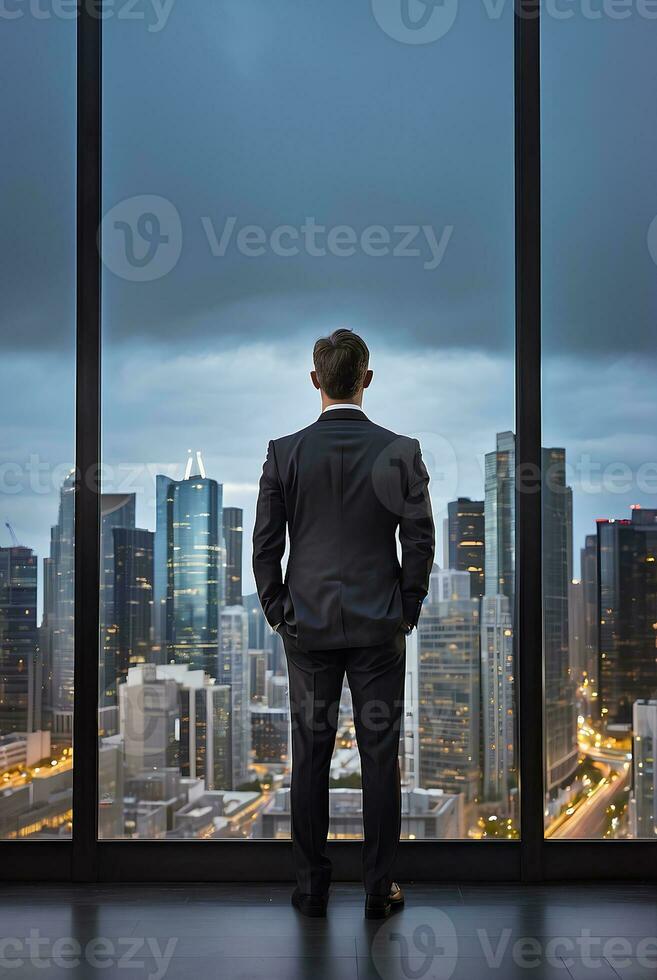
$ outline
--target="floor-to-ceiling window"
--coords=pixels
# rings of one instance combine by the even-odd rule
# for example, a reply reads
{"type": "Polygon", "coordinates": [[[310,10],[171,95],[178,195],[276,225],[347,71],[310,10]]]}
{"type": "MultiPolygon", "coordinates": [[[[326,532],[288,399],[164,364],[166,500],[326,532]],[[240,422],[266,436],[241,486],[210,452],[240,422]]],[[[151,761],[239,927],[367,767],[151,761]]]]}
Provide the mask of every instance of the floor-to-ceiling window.
{"type": "Polygon", "coordinates": [[[0,441],[0,838],[7,840],[44,840],[70,837],[72,816],[72,736],[74,701],[74,553],[75,243],[75,25],[47,10],[11,4],[2,8],[2,52],[0,74],[4,95],[0,111],[3,145],[0,189],[2,224],[0,251],[0,416],[3,435],[0,441]]]}
{"type": "Polygon", "coordinates": [[[655,312],[657,308],[657,100],[657,13],[651,4],[576,5],[544,14],[542,29],[543,133],[543,427],[543,557],[546,779],[545,826],[549,839],[626,839],[654,837],[657,830],[657,803],[654,762],[657,733],[657,439],[655,425],[655,312]]]}
{"type": "MultiPolygon", "coordinates": [[[[343,325],[362,333],[371,348],[374,377],[364,408],[378,423],[419,437],[430,473],[437,532],[436,568],[418,630],[410,639],[401,758],[405,839],[515,838],[519,833],[514,654],[514,286],[513,13],[510,5],[493,16],[484,6],[444,4],[429,18],[408,18],[402,5],[285,1],[278,4],[197,1],[137,20],[109,17],[104,25],[103,282],[103,493],[101,503],[99,833],[102,838],[227,839],[288,838],[290,757],[287,682],[282,644],[262,618],[251,571],[251,537],[258,481],[268,440],[302,427],[318,416],[319,402],[308,377],[313,340],[343,325]]],[[[360,771],[349,691],[344,688],[331,776],[331,835],[342,840],[361,835],[360,771]]]]}
{"type": "MultiPolygon", "coordinates": [[[[516,839],[519,835],[518,716],[526,737],[532,721],[519,703],[516,661],[538,663],[540,640],[517,651],[516,527],[527,501],[515,498],[514,473],[521,446],[514,433],[513,20],[509,4],[429,4],[423,16],[412,3],[243,5],[202,1],[191,9],[176,3],[104,11],[103,162],[103,463],[100,508],[98,831],[101,840],[285,840],[289,835],[289,727],[284,652],[261,616],[250,569],[254,499],[267,441],[313,421],[319,404],[307,377],[314,338],[345,324],[364,334],[376,376],[364,408],[381,424],[419,437],[430,472],[437,533],[436,566],[418,630],[410,640],[401,760],[404,797],[403,837],[412,840],[516,839]]],[[[544,811],[546,864],[591,852],[558,841],[655,838],[657,472],[651,329],[657,295],[657,198],[654,172],[655,14],[649,3],[542,5],[543,333],[542,538],[545,786],[523,796],[538,820],[544,811]]],[[[3,161],[3,234],[0,399],[4,399],[0,477],[0,839],[65,839],[71,832],[74,607],[75,21],[56,6],[3,8],[4,127],[10,137],[3,161]]],[[[360,774],[349,692],[345,687],[331,775],[332,837],[349,840],[360,835],[360,774]]]]}

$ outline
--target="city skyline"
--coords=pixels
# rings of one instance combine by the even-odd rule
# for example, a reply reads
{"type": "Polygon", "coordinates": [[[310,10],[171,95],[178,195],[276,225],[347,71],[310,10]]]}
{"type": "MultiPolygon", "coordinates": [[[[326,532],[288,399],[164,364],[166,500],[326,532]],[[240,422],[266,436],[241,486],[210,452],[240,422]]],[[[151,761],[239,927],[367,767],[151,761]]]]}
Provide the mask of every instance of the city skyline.
{"type": "MultiPolygon", "coordinates": [[[[512,4],[491,19],[480,4],[460,5],[458,24],[438,45],[400,45],[379,29],[367,5],[224,5],[198,0],[193,9],[177,4],[167,28],[155,36],[115,17],[104,24],[103,210],[148,195],[161,195],[179,214],[185,241],[176,268],[153,282],[129,282],[108,265],[103,268],[103,493],[134,500],[134,526],[106,538],[103,573],[121,556],[115,594],[135,612],[111,624],[130,639],[115,649],[113,634],[98,639],[103,672],[100,759],[104,834],[124,818],[125,833],[195,833],[210,809],[226,834],[250,832],[252,799],[236,817],[225,816],[216,797],[187,801],[176,817],[153,801],[195,794],[189,775],[123,773],[115,677],[140,669],[147,618],[136,580],[147,578],[153,539],[153,591],[161,598],[169,551],[158,537],[157,479],[182,482],[187,449],[203,449],[209,478],[223,487],[222,506],[241,509],[244,541],[250,538],[259,475],[268,440],[313,422],[320,409],[308,377],[313,341],[340,326],[352,326],[370,345],[375,378],[364,405],[372,420],[420,438],[429,467],[438,528],[452,500],[482,501],[501,477],[499,504],[509,517],[510,502],[496,437],[514,429],[515,351],[514,97],[512,4]],[[208,246],[208,220],[218,233],[231,220],[265,231],[308,223],[355,229],[414,227],[452,232],[439,266],[425,269],[424,256],[277,254],[250,255],[236,246],[220,257],[208,246]]],[[[656,275],[647,237],[656,213],[654,95],[657,80],[654,40],[643,18],[587,20],[580,11],[566,21],[547,16],[542,26],[542,206],[543,446],[565,450],[574,505],[569,516],[546,493],[551,525],[562,530],[545,548],[549,637],[549,746],[556,793],[545,808],[550,836],[605,836],[649,823],[650,787],[644,777],[643,812],[626,813],[626,788],[651,762],[624,731],[608,733],[602,712],[606,680],[597,669],[599,583],[594,577],[605,520],[630,521],[634,504],[649,510],[657,492],[657,434],[654,423],[656,275]],[[572,770],[573,710],[577,709],[578,786],[560,794],[557,777],[572,770]],[[572,691],[563,675],[567,642],[572,691]]],[[[75,22],[28,16],[11,22],[2,68],[15,95],[4,108],[12,148],[7,157],[1,353],[0,549],[12,545],[5,520],[38,563],[37,598],[27,604],[52,681],[53,731],[22,746],[9,736],[4,757],[31,770],[28,786],[12,767],[9,785],[47,809],[52,833],[67,824],[65,804],[46,800],[49,785],[65,799],[73,700],[72,487],[75,405],[75,22]],[[53,772],[31,772],[52,751],[53,772]]],[[[514,761],[507,745],[514,673],[507,654],[514,593],[512,522],[502,518],[491,534],[484,561],[497,567],[478,624],[449,625],[473,665],[477,636],[486,655],[481,777],[515,820],[517,813],[506,796],[514,761]]],[[[279,702],[282,661],[254,602],[248,543],[241,562],[244,615],[226,613],[232,643],[220,662],[245,691],[244,635],[250,636],[248,691],[258,705],[257,743],[263,759],[271,752],[279,702]]],[[[436,833],[464,834],[481,802],[438,801],[439,789],[408,791],[406,831],[416,833],[426,812],[436,833]]],[[[334,802],[352,829],[358,817],[356,757],[345,696],[335,767],[334,802]]],[[[162,676],[172,706],[163,729],[175,733],[184,691],[195,690],[198,711],[212,709],[205,687],[162,676]]],[[[285,828],[286,787],[272,787],[268,826],[285,828]]],[[[631,708],[641,739],[656,730],[652,703],[631,708]]],[[[475,704],[475,684],[453,682],[451,705],[475,704]]],[[[407,770],[416,779],[423,755],[409,732],[407,770]]],[[[216,758],[221,758],[225,693],[217,696],[216,758]]],[[[635,644],[642,670],[651,635],[643,628],[635,644]]],[[[437,649],[447,628],[436,610],[432,642],[437,649]]],[[[483,804],[473,832],[493,835],[483,804]]],[[[244,744],[231,746],[231,767],[244,759],[244,744]]],[[[166,644],[158,609],[151,621],[166,644]]],[[[245,711],[239,696],[229,711],[245,711]]],[[[628,630],[621,601],[618,622],[628,630]]]]}
{"type": "MultiPolygon", "coordinates": [[[[285,676],[279,638],[268,630],[256,598],[248,593],[239,604],[225,601],[234,558],[243,548],[239,509],[222,507],[223,486],[207,474],[200,451],[189,454],[181,482],[157,474],[158,514],[155,531],[135,526],[136,494],[102,494],[101,633],[99,637],[102,779],[115,787],[141,787],[148,751],[133,734],[128,767],[123,773],[124,729],[162,732],[151,748],[163,778],[173,765],[182,779],[203,779],[206,793],[245,790],[272,770],[279,773],[270,794],[260,795],[263,826],[282,827],[285,799],[289,752],[282,726],[289,722],[283,688],[285,676]],[[155,714],[140,721],[141,703],[154,705],[155,714]],[[166,697],[166,715],[159,719],[161,697],[166,697]]],[[[495,450],[486,454],[484,499],[449,501],[445,543],[458,565],[465,544],[463,569],[435,566],[416,635],[409,642],[410,698],[413,722],[401,744],[410,820],[422,805],[415,791],[438,791],[454,798],[453,824],[463,836],[500,836],[486,821],[497,820],[504,836],[518,835],[515,662],[513,638],[515,501],[513,496],[515,436],[509,431],[497,433],[495,450]]],[[[555,447],[543,450],[546,707],[547,832],[558,836],[568,832],[567,805],[592,783],[601,800],[622,800],[620,829],[646,825],[651,806],[649,787],[644,780],[640,798],[626,798],[630,766],[616,748],[632,733],[626,726],[600,749],[607,723],[631,722],[632,704],[641,731],[651,724],[651,699],[655,694],[652,624],[657,615],[657,584],[653,571],[657,541],[657,510],[633,508],[631,518],[596,521],[596,603],[616,604],[621,651],[632,641],[644,681],[636,686],[636,667],[604,654],[595,679],[589,648],[611,650],[603,625],[592,640],[585,635],[587,581],[573,582],[573,556],[581,549],[583,569],[590,580],[590,533],[579,548],[572,531],[572,492],[565,482],[566,453],[555,447]],[[623,611],[634,594],[642,603],[645,626],[642,634],[623,611]],[[636,543],[623,566],[619,535],[636,543]],[[624,705],[621,717],[609,708],[613,696],[624,705]],[[610,773],[606,778],[595,767],[600,757],[610,773]],[[636,577],[645,563],[649,578],[636,577]]],[[[32,633],[3,647],[7,664],[32,638],[34,664],[21,689],[36,729],[42,722],[57,744],[70,744],[72,700],[72,483],[69,475],[60,489],[59,523],[53,527],[51,553],[46,557],[48,605],[37,631],[35,605],[31,611],[32,633]],[[35,693],[37,681],[43,684],[43,697],[35,693]]],[[[359,779],[350,695],[345,689],[332,779],[356,820],[354,778],[359,779]]],[[[25,547],[0,548],[5,568],[30,566],[28,588],[33,596],[36,555],[25,547]]],[[[136,825],[163,834],[167,826],[152,807],[135,815],[136,825]]],[[[123,811],[113,797],[114,821],[104,812],[104,833],[116,834],[123,811]]],[[[209,795],[207,815],[219,800],[209,795]]]]}

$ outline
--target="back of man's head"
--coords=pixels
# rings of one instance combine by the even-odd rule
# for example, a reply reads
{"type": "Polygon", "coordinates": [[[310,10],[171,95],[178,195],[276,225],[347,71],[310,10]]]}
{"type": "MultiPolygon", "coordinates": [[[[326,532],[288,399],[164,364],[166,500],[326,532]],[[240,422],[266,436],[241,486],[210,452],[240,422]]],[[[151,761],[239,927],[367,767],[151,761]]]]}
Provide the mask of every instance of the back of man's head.
{"type": "Polygon", "coordinates": [[[335,331],[329,337],[318,339],[314,346],[313,357],[316,375],[321,388],[330,399],[353,399],[363,386],[368,369],[369,359],[369,350],[363,339],[351,330],[343,328],[335,331]]]}

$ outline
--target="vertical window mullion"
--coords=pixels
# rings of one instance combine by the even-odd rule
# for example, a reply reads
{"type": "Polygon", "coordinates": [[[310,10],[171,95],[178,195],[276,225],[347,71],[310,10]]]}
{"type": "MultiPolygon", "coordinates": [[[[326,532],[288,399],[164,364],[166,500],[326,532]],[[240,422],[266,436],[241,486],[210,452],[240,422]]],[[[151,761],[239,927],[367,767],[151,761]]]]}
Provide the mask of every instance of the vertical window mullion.
{"type": "Polygon", "coordinates": [[[523,880],[539,880],[542,876],[543,824],[543,700],[541,528],[541,267],[540,76],[540,0],[515,0],[516,251],[516,421],[517,443],[516,478],[516,651],[519,733],[521,804],[521,860],[523,880]]]}
{"type": "Polygon", "coordinates": [[[97,720],[98,686],[97,652],[99,627],[99,548],[100,526],[99,491],[100,431],[100,256],[97,240],[101,211],[101,0],[92,5],[79,0],[78,8],[77,89],[77,292],[76,319],[77,330],[76,421],[75,582],[74,758],[73,783],[73,858],[72,875],[75,880],[93,880],[96,876],[97,802],[97,720]]]}

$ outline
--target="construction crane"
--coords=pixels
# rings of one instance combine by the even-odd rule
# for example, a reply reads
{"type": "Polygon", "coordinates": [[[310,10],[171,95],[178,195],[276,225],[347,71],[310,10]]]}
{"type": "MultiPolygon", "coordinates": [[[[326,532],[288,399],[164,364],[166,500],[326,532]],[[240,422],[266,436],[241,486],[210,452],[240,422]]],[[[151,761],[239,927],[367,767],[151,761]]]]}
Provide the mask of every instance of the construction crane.
{"type": "Polygon", "coordinates": [[[11,538],[13,547],[20,547],[20,544],[11,524],[7,520],[4,525],[8,530],[11,538]]]}

